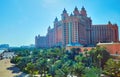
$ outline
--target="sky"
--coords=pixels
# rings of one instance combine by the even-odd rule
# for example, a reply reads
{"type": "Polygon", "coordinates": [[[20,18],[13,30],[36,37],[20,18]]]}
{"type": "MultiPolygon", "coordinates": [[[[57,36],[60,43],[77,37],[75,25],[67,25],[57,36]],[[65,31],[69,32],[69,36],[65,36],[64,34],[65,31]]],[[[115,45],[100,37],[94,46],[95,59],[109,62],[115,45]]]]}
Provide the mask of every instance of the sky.
{"type": "Polygon", "coordinates": [[[84,6],[87,12],[88,17],[91,17],[92,21],[92,24],[107,24],[109,20],[111,23],[116,24],[119,26],[119,35],[120,33],[120,0],[0,0],[0,44],[8,44],[11,46],[18,46],[34,44],[35,39],[35,36],[39,34],[43,36],[46,35],[48,26],[54,27],[53,26],[53,22],[56,17],[58,17],[59,21],[61,19],[61,15],[64,8],[66,8],[67,12],[70,14],[72,13],[76,5],[80,11],[82,6],[84,6]]]}

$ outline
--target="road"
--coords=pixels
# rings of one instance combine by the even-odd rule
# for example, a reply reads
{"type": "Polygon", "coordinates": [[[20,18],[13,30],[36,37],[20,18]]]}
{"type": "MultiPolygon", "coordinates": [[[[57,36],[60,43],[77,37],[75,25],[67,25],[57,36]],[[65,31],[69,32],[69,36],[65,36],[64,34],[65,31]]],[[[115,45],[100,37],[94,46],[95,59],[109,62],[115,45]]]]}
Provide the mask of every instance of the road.
{"type": "Polygon", "coordinates": [[[20,72],[20,71],[17,67],[16,68],[14,64],[10,63],[10,59],[2,59],[4,60],[0,60],[0,77],[29,77],[24,73],[20,72]]]}

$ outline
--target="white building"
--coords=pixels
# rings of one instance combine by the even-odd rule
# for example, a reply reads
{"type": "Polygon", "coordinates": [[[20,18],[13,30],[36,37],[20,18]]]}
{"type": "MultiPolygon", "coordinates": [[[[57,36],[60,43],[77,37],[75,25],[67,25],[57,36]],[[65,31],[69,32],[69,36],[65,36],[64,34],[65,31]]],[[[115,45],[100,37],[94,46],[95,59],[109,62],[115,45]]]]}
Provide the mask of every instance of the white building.
{"type": "Polygon", "coordinates": [[[2,58],[5,59],[9,58],[10,59],[14,57],[15,56],[14,52],[3,52],[2,54],[2,58]]]}

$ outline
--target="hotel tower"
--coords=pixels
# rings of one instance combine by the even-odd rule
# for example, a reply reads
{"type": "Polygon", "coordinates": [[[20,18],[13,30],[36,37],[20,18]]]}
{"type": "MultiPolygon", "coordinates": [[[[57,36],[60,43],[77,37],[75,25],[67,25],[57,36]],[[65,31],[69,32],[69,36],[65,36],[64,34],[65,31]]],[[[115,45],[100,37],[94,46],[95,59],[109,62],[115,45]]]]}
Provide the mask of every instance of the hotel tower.
{"type": "Polygon", "coordinates": [[[88,18],[86,10],[83,6],[79,11],[77,7],[75,7],[74,12],[69,15],[66,9],[64,9],[61,15],[61,20],[58,20],[57,16],[54,21],[54,26],[52,29],[49,25],[46,36],[41,36],[39,35],[35,37],[35,46],[38,48],[48,48],[58,46],[63,46],[61,47],[68,46],[89,46],[94,45],[94,46],[99,42],[107,43],[108,42],[118,42],[119,40],[118,32],[118,28],[117,24],[112,24],[110,21],[106,24],[102,24],[98,25],[92,24],[92,20],[89,16],[88,18]]]}

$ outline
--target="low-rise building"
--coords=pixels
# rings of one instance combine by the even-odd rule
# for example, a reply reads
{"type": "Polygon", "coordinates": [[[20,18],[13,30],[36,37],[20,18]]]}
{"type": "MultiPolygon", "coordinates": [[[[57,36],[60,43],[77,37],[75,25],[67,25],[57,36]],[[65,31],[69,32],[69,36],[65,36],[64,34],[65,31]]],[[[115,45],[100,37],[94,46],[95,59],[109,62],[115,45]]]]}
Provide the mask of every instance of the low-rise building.
{"type": "Polygon", "coordinates": [[[79,45],[81,44],[77,45],[66,46],[66,50],[70,51],[71,49],[76,48],[76,49],[79,48],[80,50],[80,52],[89,51],[93,48],[96,48],[94,47],[83,47],[83,45],[79,45]]]}
{"type": "Polygon", "coordinates": [[[6,51],[2,53],[2,59],[8,59],[9,58],[10,59],[14,57],[15,56],[14,52],[10,52],[6,51]]]}
{"type": "Polygon", "coordinates": [[[119,54],[120,56],[120,43],[116,43],[113,42],[109,43],[99,43],[96,45],[101,46],[102,46],[106,48],[107,51],[111,54],[119,54]]]}

